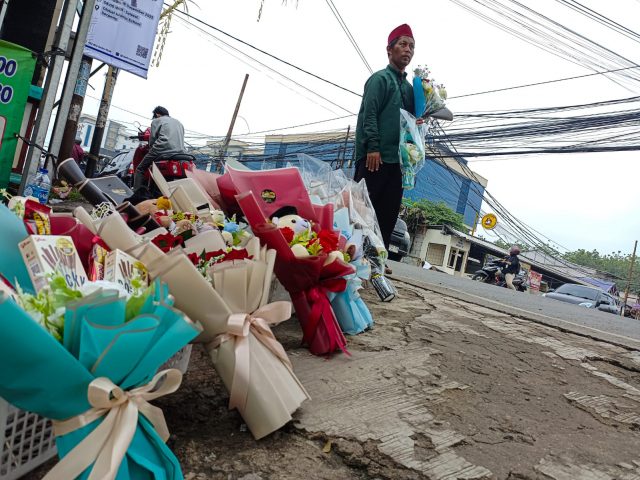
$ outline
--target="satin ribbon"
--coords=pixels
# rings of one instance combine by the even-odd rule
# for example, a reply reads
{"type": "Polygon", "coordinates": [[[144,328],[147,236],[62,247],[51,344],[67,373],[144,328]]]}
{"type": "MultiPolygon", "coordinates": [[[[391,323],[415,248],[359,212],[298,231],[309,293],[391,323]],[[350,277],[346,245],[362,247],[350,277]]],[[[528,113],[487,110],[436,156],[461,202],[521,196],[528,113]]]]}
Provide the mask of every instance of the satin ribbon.
{"type": "Polygon", "coordinates": [[[292,365],[284,349],[275,337],[270,327],[290,318],[291,314],[291,303],[286,301],[279,301],[265,305],[251,314],[239,313],[230,315],[227,321],[227,333],[217,336],[209,345],[210,352],[226,341],[234,341],[235,364],[230,394],[229,409],[237,408],[239,412],[243,413],[247,403],[250,381],[250,365],[251,355],[249,339],[251,333],[291,371],[292,365]]]}
{"type": "Polygon", "coordinates": [[[98,419],[104,417],[103,421],[89,434],[45,476],[43,480],[68,480],[76,478],[94,463],[88,480],[114,480],[138,426],[138,415],[142,413],[153,426],[161,439],[166,442],[169,437],[169,432],[161,409],[151,405],[148,401],[176,391],[180,385],[182,378],[181,371],[174,369],[169,369],[157,373],[148,384],[125,392],[106,377],[95,378],[88,386],[88,399],[92,408],[84,413],[67,420],[53,422],[55,436],[62,436],[88,425],[98,419]]]}
{"type": "Polygon", "coordinates": [[[340,348],[345,355],[350,355],[343,342],[339,340],[340,334],[336,333],[337,321],[329,300],[327,296],[327,292],[339,293],[345,291],[347,281],[343,278],[334,278],[325,280],[306,291],[306,296],[311,304],[311,309],[308,322],[303,330],[303,343],[310,345],[314,338],[321,320],[323,320],[326,328],[326,332],[329,338],[331,350],[335,350],[336,346],[340,348]]]}

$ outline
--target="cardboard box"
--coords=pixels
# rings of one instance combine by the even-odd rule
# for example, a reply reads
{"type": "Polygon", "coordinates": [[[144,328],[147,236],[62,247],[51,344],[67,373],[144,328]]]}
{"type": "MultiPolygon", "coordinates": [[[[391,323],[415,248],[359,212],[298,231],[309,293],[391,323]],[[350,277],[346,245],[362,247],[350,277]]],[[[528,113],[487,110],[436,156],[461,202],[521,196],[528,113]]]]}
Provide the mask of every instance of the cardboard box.
{"type": "Polygon", "coordinates": [[[18,244],[36,292],[40,290],[48,284],[47,274],[57,271],[63,275],[69,288],[79,289],[87,283],[88,279],[71,237],[54,235],[31,235],[18,244]]]}
{"type": "Polygon", "coordinates": [[[104,280],[116,283],[124,287],[128,293],[133,293],[133,289],[131,280],[137,276],[141,278],[145,287],[148,286],[148,273],[146,268],[143,263],[130,255],[120,250],[116,249],[108,253],[105,260],[104,280]]]}

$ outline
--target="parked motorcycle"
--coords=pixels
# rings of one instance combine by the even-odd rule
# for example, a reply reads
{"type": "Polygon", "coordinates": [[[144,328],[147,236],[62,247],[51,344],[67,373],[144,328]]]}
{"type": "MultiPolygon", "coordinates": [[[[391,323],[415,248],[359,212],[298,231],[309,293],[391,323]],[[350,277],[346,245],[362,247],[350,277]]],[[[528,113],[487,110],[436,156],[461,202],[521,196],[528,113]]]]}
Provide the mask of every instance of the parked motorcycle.
{"type": "MultiPolygon", "coordinates": [[[[503,263],[499,260],[495,260],[488,263],[480,270],[476,271],[472,277],[472,280],[492,284],[503,287],[506,287],[506,282],[502,270],[503,263]]],[[[512,282],[517,291],[523,292],[527,291],[528,285],[528,277],[527,272],[521,269],[515,276],[512,282]]]]}
{"type": "MultiPolygon", "coordinates": [[[[166,158],[162,156],[154,161],[155,164],[166,180],[170,181],[182,178],[186,178],[186,171],[195,168],[195,158],[192,154],[183,153],[181,154],[176,154],[166,158]]],[[[144,179],[145,177],[144,185],[146,188],[134,193],[130,200],[133,203],[151,198],[156,198],[162,195],[152,178],[151,173],[151,167],[145,172],[144,179]]],[[[149,150],[150,128],[148,128],[144,131],[140,130],[138,135],[130,137],[132,139],[138,139],[140,142],[134,153],[131,168],[134,173],[137,167],[149,150]]]]}

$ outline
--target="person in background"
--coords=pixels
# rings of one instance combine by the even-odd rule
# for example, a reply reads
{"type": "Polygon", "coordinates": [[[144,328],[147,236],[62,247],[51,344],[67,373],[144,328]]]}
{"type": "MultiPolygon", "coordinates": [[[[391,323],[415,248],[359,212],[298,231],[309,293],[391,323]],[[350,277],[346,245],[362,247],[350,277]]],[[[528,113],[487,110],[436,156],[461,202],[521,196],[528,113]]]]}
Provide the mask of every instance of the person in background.
{"type": "Polygon", "coordinates": [[[170,117],[167,109],[161,106],[157,106],[153,111],[149,144],[149,151],[138,165],[135,172],[133,186],[133,191],[136,192],[143,186],[145,172],[155,160],[163,158],[169,158],[173,155],[177,154],[184,153],[184,127],[177,119],[170,117]]]}
{"type": "Polygon", "coordinates": [[[84,158],[85,153],[81,145],[81,143],[82,143],[80,138],[76,138],[73,145],[71,155],[78,165],[80,165],[84,158]]]}
{"type": "Polygon", "coordinates": [[[513,284],[513,280],[515,276],[520,270],[520,262],[518,256],[520,254],[520,250],[518,246],[515,245],[510,248],[509,252],[509,256],[504,259],[501,263],[504,265],[502,269],[502,273],[504,274],[506,285],[509,288],[513,290],[517,290],[513,284]]]}
{"type": "MultiPolygon", "coordinates": [[[[388,251],[391,236],[400,210],[403,193],[401,171],[399,162],[400,108],[414,114],[414,97],[412,85],[407,81],[405,70],[413,58],[415,44],[411,28],[406,23],[394,29],[388,37],[386,49],[389,63],[386,68],[375,73],[366,81],[361,105],[358,116],[355,141],[356,145],[356,163],[354,179],[358,181],[364,178],[377,218],[385,247],[388,251]]],[[[391,270],[386,266],[385,273],[390,274],[391,270]]]]}

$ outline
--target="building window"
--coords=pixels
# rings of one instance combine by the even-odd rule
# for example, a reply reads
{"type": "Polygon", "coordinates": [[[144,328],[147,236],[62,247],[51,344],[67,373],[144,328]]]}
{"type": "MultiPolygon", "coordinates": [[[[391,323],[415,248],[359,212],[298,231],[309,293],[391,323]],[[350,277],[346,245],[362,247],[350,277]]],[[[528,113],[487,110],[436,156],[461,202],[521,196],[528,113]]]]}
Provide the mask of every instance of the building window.
{"type": "Polygon", "coordinates": [[[428,245],[427,252],[426,261],[432,265],[437,266],[442,266],[444,261],[446,246],[445,244],[429,243],[428,245]]]}

